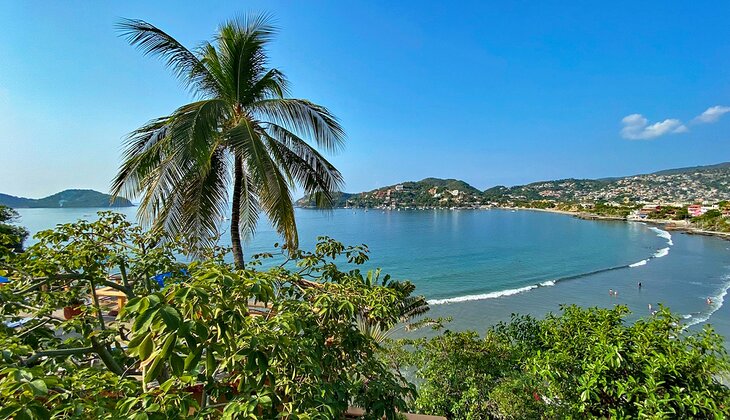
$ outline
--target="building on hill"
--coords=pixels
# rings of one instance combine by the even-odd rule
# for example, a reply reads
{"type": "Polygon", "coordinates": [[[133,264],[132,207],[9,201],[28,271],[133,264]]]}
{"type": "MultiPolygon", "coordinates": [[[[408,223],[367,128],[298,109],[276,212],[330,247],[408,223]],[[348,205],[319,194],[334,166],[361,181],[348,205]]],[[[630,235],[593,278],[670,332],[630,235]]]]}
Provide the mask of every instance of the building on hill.
{"type": "Polygon", "coordinates": [[[703,206],[699,204],[693,204],[687,207],[689,215],[693,217],[697,217],[702,215],[708,210],[704,210],[703,206]]]}

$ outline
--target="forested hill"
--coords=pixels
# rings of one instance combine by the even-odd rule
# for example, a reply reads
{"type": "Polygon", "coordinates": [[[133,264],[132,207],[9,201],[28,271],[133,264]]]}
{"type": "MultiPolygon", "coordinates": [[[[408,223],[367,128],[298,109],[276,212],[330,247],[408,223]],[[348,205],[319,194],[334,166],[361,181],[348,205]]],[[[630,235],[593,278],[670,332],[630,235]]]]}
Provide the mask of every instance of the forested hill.
{"type": "MultiPolygon", "coordinates": [[[[730,199],[730,162],[721,164],[664,170],[648,174],[602,179],[567,179],[537,182],[513,187],[497,186],[481,191],[463,181],[452,179],[427,178],[416,182],[405,182],[360,193],[337,193],[335,207],[376,207],[389,208],[424,207],[472,207],[490,204],[512,204],[540,200],[558,202],[621,202],[625,203],[656,202],[670,203],[717,202],[730,199]]],[[[295,202],[298,207],[314,207],[313,199],[305,197],[295,202]]]]}
{"type": "MultiPolygon", "coordinates": [[[[371,191],[354,194],[344,193],[337,194],[335,207],[380,207],[384,206],[399,207],[440,207],[461,206],[479,203],[483,194],[480,190],[463,181],[454,179],[427,178],[420,181],[397,184],[376,189],[371,191]]],[[[294,203],[299,207],[314,207],[312,197],[307,196],[294,203]]]]}
{"type": "Polygon", "coordinates": [[[94,208],[108,208],[129,207],[134,205],[130,201],[124,198],[118,198],[113,202],[111,202],[111,196],[94,190],[70,189],[39,199],[35,199],[19,197],[0,193],[0,205],[16,208],[94,208]]]}

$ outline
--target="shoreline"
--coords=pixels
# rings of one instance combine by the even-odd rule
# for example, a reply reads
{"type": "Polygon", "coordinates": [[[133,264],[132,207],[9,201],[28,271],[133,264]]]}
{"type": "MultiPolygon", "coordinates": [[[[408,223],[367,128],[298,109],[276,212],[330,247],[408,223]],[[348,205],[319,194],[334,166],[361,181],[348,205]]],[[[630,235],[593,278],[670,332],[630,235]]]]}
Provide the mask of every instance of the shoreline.
{"type": "Polygon", "coordinates": [[[549,209],[544,209],[520,207],[495,207],[510,210],[522,210],[544,212],[567,215],[584,220],[603,221],[612,221],[629,223],[632,222],[643,223],[660,226],[669,231],[678,232],[693,235],[710,236],[730,241],[730,232],[709,231],[689,226],[686,221],[654,219],[632,220],[616,216],[604,216],[583,212],[549,209]]]}

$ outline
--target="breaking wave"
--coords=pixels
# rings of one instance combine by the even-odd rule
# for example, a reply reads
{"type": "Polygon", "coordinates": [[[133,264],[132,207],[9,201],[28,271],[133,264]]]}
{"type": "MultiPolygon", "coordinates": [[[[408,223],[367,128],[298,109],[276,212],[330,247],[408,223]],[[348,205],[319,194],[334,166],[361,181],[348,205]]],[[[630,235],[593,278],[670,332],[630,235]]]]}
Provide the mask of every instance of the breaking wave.
{"type": "Polygon", "coordinates": [[[667,231],[660,229],[656,227],[650,227],[650,231],[651,230],[657,233],[657,236],[666,239],[669,246],[673,246],[672,235],[667,231]]]}
{"type": "MultiPolygon", "coordinates": [[[[645,265],[652,259],[661,258],[669,254],[670,247],[674,244],[670,233],[661,229],[654,227],[648,228],[657,233],[657,236],[666,239],[668,247],[662,248],[658,250],[650,257],[632,264],[606,268],[584,273],[562,277],[552,280],[548,280],[543,282],[522,287],[478,294],[471,294],[449,298],[433,299],[426,301],[431,305],[438,305],[480,300],[493,299],[519,294],[542,287],[550,287],[559,282],[577,279],[609,271],[630,268],[635,268],[645,265]]],[[[725,295],[730,286],[730,281],[724,291],[725,295]]],[[[722,295],[717,301],[725,297],[722,295]]]]}
{"type": "Polygon", "coordinates": [[[711,296],[712,302],[709,306],[710,306],[710,310],[706,313],[704,313],[696,317],[694,317],[688,322],[683,325],[685,329],[691,326],[708,321],[712,315],[716,312],[723,306],[725,297],[730,289],[730,275],[726,275],[724,278],[725,282],[721,288],[715,296],[711,296]]]}
{"type": "Polygon", "coordinates": [[[557,283],[553,280],[549,280],[541,283],[538,285],[545,287],[553,286],[557,283]]]}
{"type": "Polygon", "coordinates": [[[523,287],[481,294],[469,295],[443,299],[434,299],[426,301],[431,305],[437,305],[455,303],[469,301],[491,299],[519,294],[539,287],[537,284],[523,287]]]}
{"type": "Polygon", "coordinates": [[[645,265],[647,264],[649,260],[647,259],[645,259],[638,262],[628,265],[629,268],[633,268],[645,265]]]}
{"type": "Polygon", "coordinates": [[[653,258],[660,258],[665,256],[669,254],[669,252],[670,248],[668,247],[660,249],[653,255],[653,258]]]}

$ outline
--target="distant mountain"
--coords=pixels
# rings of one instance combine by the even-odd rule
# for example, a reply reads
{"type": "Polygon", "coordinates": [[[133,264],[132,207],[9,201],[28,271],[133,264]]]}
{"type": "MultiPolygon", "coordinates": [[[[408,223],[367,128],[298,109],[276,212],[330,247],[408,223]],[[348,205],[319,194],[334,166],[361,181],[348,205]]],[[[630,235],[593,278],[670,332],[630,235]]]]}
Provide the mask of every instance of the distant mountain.
{"type": "Polygon", "coordinates": [[[0,205],[16,208],[82,208],[86,207],[107,208],[129,207],[134,205],[130,201],[124,198],[117,198],[112,204],[110,195],[91,190],[69,189],[41,199],[34,199],[18,197],[0,193],[0,205]]]}
{"type": "MultiPolygon", "coordinates": [[[[720,164],[664,170],[648,174],[600,179],[566,179],[536,182],[513,187],[497,186],[481,191],[463,181],[452,179],[427,178],[420,181],[392,185],[361,193],[339,193],[334,207],[392,208],[475,207],[487,204],[516,205],[532,201],[570,202],[579,203],[611,202],[632,203],[646,202],[685,203],[730,200],[730,162],[720,164]]],[[[307,196],[294,203],[300,207],[315,207],[312,199],[307,196]]]]}

